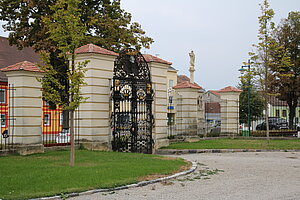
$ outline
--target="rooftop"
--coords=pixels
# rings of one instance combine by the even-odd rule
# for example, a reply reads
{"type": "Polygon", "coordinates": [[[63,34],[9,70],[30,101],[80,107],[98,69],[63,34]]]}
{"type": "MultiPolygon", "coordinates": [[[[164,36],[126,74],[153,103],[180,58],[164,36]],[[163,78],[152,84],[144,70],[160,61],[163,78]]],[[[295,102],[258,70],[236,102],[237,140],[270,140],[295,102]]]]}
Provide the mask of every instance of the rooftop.
{"type": "Polygon", "coordinates": [[[172,65],[172,63],[157,57],[149,54],[145,54],[143,55],[146,61],[146,62],[150,63],[148,62],[155,62],[163,64],[172,65]]]}
{"type": "Polygon", "coordinates": [[[82,46],[76,49],[75,52],[76,54],[91,53],[101,54],[105,55],[109,55],[118,56],[118,54],[114,52],[103,48],[93,44],[89,44],[82,46]]]}
{"type": "Polygon", "coordinates": [[[188,81],[190,82],[190,78],[185,75],[179,75],[178,74],[177,79],[178,84],[183,82],[188,81]]]}
{"type": "MultiPolygon", "coordinates": [[[[31,47],[27,47],[20,50],[15,46],[10,46],[9,43],[8,38],[0,36],[0,69],[17,63],[26,60],[33,63],[40,62],[39,56],[31,47]]],[[[0,72],[0,81],[7,81],[7,77],[4,73],[0,72]]]]}
{"type": "Polygon", "coordinates": [[[4,72],[13,71],[20,71],[24,70],[22,71],[38,72],[45,72],[43,71],[39,68],[36,66],[37,65],[28,61],[23,61],[18,63],[17,63],[1,69],[0,71],[4,72]]]}
{"type": "Polygon", "coordinates": [[[217,96],[220,96],[219,90],[210,90],[207,92],[210,92],[217,96]]]}
{"type": "Polygon", "coordinates": [[[195,83],[190,83],[189,81],[186,81],[182,82],[173,87],[175,89],[188,88],[203,89],[202,87],[195,83]]]}
{"type": "Polygon", "coordinates": [[[226,87],[219,90],[218,89],[218,93],[225,92],[241,92],[243,91],[232,86],[228,86],[226,87]]]}

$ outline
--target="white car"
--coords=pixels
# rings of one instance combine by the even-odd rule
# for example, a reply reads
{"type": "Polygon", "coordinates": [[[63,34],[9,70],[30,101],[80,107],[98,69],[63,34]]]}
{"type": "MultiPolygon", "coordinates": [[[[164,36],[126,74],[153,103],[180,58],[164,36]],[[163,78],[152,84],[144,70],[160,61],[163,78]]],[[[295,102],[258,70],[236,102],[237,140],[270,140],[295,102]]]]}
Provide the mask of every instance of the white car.
{"type": "Polygon", "coordinates": [[[63,130],[56,138],[56,143],[70,143],[70,135],[69,131],[65,131],[63,130]]]}

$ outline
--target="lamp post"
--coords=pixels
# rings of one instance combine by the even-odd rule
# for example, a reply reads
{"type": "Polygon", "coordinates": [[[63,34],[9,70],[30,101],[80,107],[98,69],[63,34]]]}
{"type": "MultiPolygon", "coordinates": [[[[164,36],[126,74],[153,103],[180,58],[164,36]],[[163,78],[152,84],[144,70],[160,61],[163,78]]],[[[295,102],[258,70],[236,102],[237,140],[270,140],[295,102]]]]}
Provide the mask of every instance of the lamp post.
{"type": "MultiPolygon", "coordinates": [[[[248,87],[248,132],[247,136],[251,135],[250,134],[250,130],[251,122],[250,123],[251,118],[250,103],[250,88],[251,86],[250,83],[251,85],[250,81],[250,77],[248,77],[248,85],[247,83],[248,87]]],[[[250,60],[248,60],[248,65],[242,66],[241,67],[239,70],[241,73],[242,75],[246,70],[249,74],[250,70],[250,60]]]]}

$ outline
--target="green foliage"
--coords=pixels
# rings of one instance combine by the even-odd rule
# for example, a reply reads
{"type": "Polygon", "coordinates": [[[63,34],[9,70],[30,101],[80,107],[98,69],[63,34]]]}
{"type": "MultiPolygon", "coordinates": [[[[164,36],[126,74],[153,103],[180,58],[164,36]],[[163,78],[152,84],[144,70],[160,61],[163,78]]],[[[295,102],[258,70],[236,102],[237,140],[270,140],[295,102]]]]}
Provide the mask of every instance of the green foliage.
{"type": "Polygon", "coordinates": [[[274,38],[280,46],[279,51],[275,52],[270,56],[277,62],[270,67],[272,74],[270,79],[271,85],[271,90],[278,94],[277,98],[281,100],[286,101],[289,107],[289,124],[292,129],[295,115],[295,111],[300,97],[300,12],[290,12],[287,19],[283,19],[281,23],[274,32],[274,38]]]}
{"type": "MultiPolygon", "coordinates": [[[[255,70],[255,77],[254,79],[264,99],[265,103],[265,110],[268,111],[268,103],[270,100],[270,95],[274,96],[278,95],[271,90],[271,83],[272,75],[271,68],[278,66],[289,65],[289,59],[285,53],[277,42],[272,36],[272,35],[275,30],[275,25],[272,20],[274,16],[275,12],[269,8],[269,4],[267,0],[264,0],[261,5],[261,16],[259,16],[259,32],[258,37],[259,41],[257,45],[253,45],[257,51],[249,53],[252,62],[251,63],[255,70]],[[282,55],[280,59],[274,59],[273,55],[278,54],[282,55]]],[[[268,113],[269,112],[265,112],[266,123],[267,129],[267,138],[269,139],[268,113]]]]}
{"type": "Polygon", "coordinates": [[[76,155],[77,165],[73,167],[68,166],[69,151],[54,151],[45,153],[26,156],[18,156],[0,157],[0,199],[24,199],[76,192],[100,188],[109,188],[138,182],[139,178],[149,175],[156,174],[169,174],[180,169],[186,163],[181,159],[162,159],[162,157],[155,155],[136,154],[130,153],[108,152],[77,150],[76,155]]]}
{"type": "Polygon", "coordinates": [[[239,115],[240,123],[247,123],[248,121],[248,90],[250,86],[250,122],[251,121],[253,121],[257,119],[258,118],[263,116],[264,104],[264,100],[261,95],[256,89],[250,81],[250,85],[249,87],[248,83],[241,82],[243,83],[238,87],[243,90],[239,97],[239,115]]]}
{"type": "MultiPolygon", "coordinates": [[[[142,30],[141,25],[136,22],[131,22],[131,14],[123,10],[120,6],[120,0],[90,0],[70,1],[68,2],[76,5],[70,13],[75,13],[80,10],[80,20],[76,20],[74,24],[69,24],[63,30],[61,26],[50,38],[50,32],[54,32],[56,24],[52,24],[54,17],[57,23],[64,19],[56,18],[67,14],[62,8],[58,13],[53,7],[55,4],[58,8],[62,6],[57,4],[58,0],[25,0],[0,0],[0,19],[7,23],[2,27],[11,33],[9,35],[10,44],[18,46],[20,48],[31,46],[38,52],[47,51],[50,58],[45,62],[53,67],[47,70],[56,70],[57,73],[48,74],[45,78],[49,80],[48,87],[52,87],[52,91],[56,94],[50,95],[50,89],[48,95],[44,96],[47,99],[56,100],[48,103],[55,105],[58,101],[65,105],[69,103],[69,81],[68,73],[69,65],[64,53],[69,51],[66,49],[58,48],[59,45],[68,48],[74,46],[79,46],[76,44],[69,44],[68,38],[74,30],[74,38],[82,27],[76,25],[81,24],[85,27],[85,37],[80,40],[81,36],[75,40],[80,41],[80,45],[92,43],[118,53],[123,47],[134,46],[138,49],[142,47],[148,48],[153,43],[153,39],[145,35],[145,31],[142,30]],[[58,94],[61,99],[56,101],[58,94]],[[71,29],[76,26],[80,29],[71,29]],[[55,78],[58,82],[54,83],[55,78]],[[67,32],[67,35],[62,34],[67,32]],[[71,45],[69,47],[65,44],[71,45]]],[[[71,105],[72,108],[77,105],[71,105]]]]}
{"type": "MultiPolygon", "coordinates": [[[[85,25],[86,29],[85,35],[87,36],[82,44],[92,43],[111,50],[118,52],[124,47],[133,46],[139,49],[142,47],[148,48],[153,43],[153,39],[145,35],[145,31],[142,29],[140,24],[136,22],[131,22],[132,17],[131,14],[123,10],[120,6],[121,0],[80,0],[78,3],[78,7],[81,11],[80,21],[85,25]]],[[[45,0],[41,1],[29,0],[0,0],[0,20],[7,22],[4,26],[4,29],[11,32],[9,36],[10,42],[22,48],[28,46],[33,46],[36,51],[45,50],[55,51],[57,44],[53,41],[48,40],[49,36],[48,33],[49,27],[44,25],[43,17],[51,17],[55,11],[50,7],[55,4],[59,0],[45,0]]]]}
{"type": "Polygon", "coordinates": [[[253,80],[257,86],[264,96],[264,97],[267,102],[267,96],[269,91],[268,89],[269,85],[268,81],[269,77],[269,68],[273,61],[271,55],[270,57],[271,52],[276,52],[279,46],[276,42],[272,37],[272,31],[274,31],[275,25],[272,20],[275,14],[273,10],[269,8],[269,4],[267,0],[264,0],[263,4],[261,4],[261,13],[262,15],[258,17],[259,21],[259,32],[258,37],[259,41],[258,44],[253,45],[257,51],[249,53],[251,59],[251,63],[250,63],[254,70],[253,75],[253,80]]]}
{"type": "MultiPolygon", "coordinates": [[[[254,45],[256,48],[256,52],[251,52],[250,55],[256,70],[255,74],[255,78],[265,99],[266,102],[273,98],[277,98],[281,100],[286,101],[289,107],[289,125],[292,129],[295,115],[295,111],[300,97],[300,48],[299,50],[300,42],[300,12],[291,12],[288,18],[283,20],[280,25],[276,28],[274,23],[272,21],[274,14],[274,10],[270,9],[267,0],[264,0],[264,2],[261,6],[262,16],[259,17],[260,28],[258,37],[259,41],[258,45],[254,45]]],[[[267,102],[265,108],[267,111],[267,102]]]]}
{"type": "Polygon", "coordinates": [[[48,74],[42,80],[44,98],[49,101],[59,105],[62,105],[64,110],[74,110],[79,107],[79,104],[86,99],[80,95],[80,87],[85,84],[83,80],[84,74],[84,68],[87,64],[87,61],[75,63],[75,49],[79,47],[85,37],[86,28],[81,21],[81,10],[79,7],[80,0],[59,0],[49,8],[53,11],[53,15],[43,17],[42,19],[44,23],[50,30],[46,33],[50,36],[47,40],[55,42],[58,46],[56,48],[60,51],[59,58],[70,61],[69,68],[66,75],[68,85],[66,96],[69,97],[67,101],[62,101],[59,95],[59,90],[66,90],[66,85],[62,85],[56,78],[57,72],[51,64],[49,54],[45,53],[43,57],[47,64],[41,68],[48,74]],[[60,89],[55,91],[56,88],[60,89]]]}

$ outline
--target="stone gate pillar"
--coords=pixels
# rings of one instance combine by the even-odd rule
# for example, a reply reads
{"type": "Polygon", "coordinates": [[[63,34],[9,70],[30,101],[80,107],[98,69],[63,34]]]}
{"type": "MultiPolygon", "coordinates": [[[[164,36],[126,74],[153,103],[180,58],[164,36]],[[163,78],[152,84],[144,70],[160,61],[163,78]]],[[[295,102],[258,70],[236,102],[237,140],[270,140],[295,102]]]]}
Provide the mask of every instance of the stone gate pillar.
{"type": "Polygon", "coordinates": [[[194,83],[190,83],[189,81],[185,81],[173,87],[175,89],[177,102],[177,110],[176,108],[177,116],[177,127],[178,135],[191,136],[197,136],[198,132],[198,128],[199,118],[201,118],[199,115],[199,97],[200,93],[203,93],[201,88],[198,84],[194,83]]]}
{"type": "Polygon", "coordinates": [[[105,150],[110,149],[111,143],[111,127],[110,123],[111,107],[110,103],[111,89],[111,80],[113,76],[114,62],[118,54],[100,47],[93,44],[87,44],[77,49],[75,53],[77,54],[76,59],[77,62],[81,62],[86,60],[90,61],[87,65],[84,80],[86,84],[82,86],[81,92],[83,96],[87,98],[87,99],[84,103],[80,104],[79,111],[79,119],[80,121],[79,130],[81,142],[86,148],[91,149],[105,150]]]}
{"type": "Polygon", "coordinates": [[[232,134],[237,135],[239,130],[239,96],[242,91],[238,89],[231,86],[228,86],[218,91],[220,94],[221,103],[220,101],[221,111],[221,134],[232,134]]]}
{"type": "Polygon", "coordinates": [[[8,116],[14,120],[14,126],[10,127],[9,132],[14,131],[13,139],[13,143],[17,146],[22,146],[22,148],[27,147],[27,151],[25,148],[26,153],[30,153],[30,151],[38,152],[43,151],[42,140],[42,98],[41,83],[36,79],[43,77],[43,73],[36,65],[27,61],[25,61],[9,66],[0,70],[5,73],[8,78],[8,83],[13,85],[14,92],[14,96],[9,96],[10,99],[9,102],[14,102],[14,104],[9,104],[9,113],[14,116],[8,116]]]}

